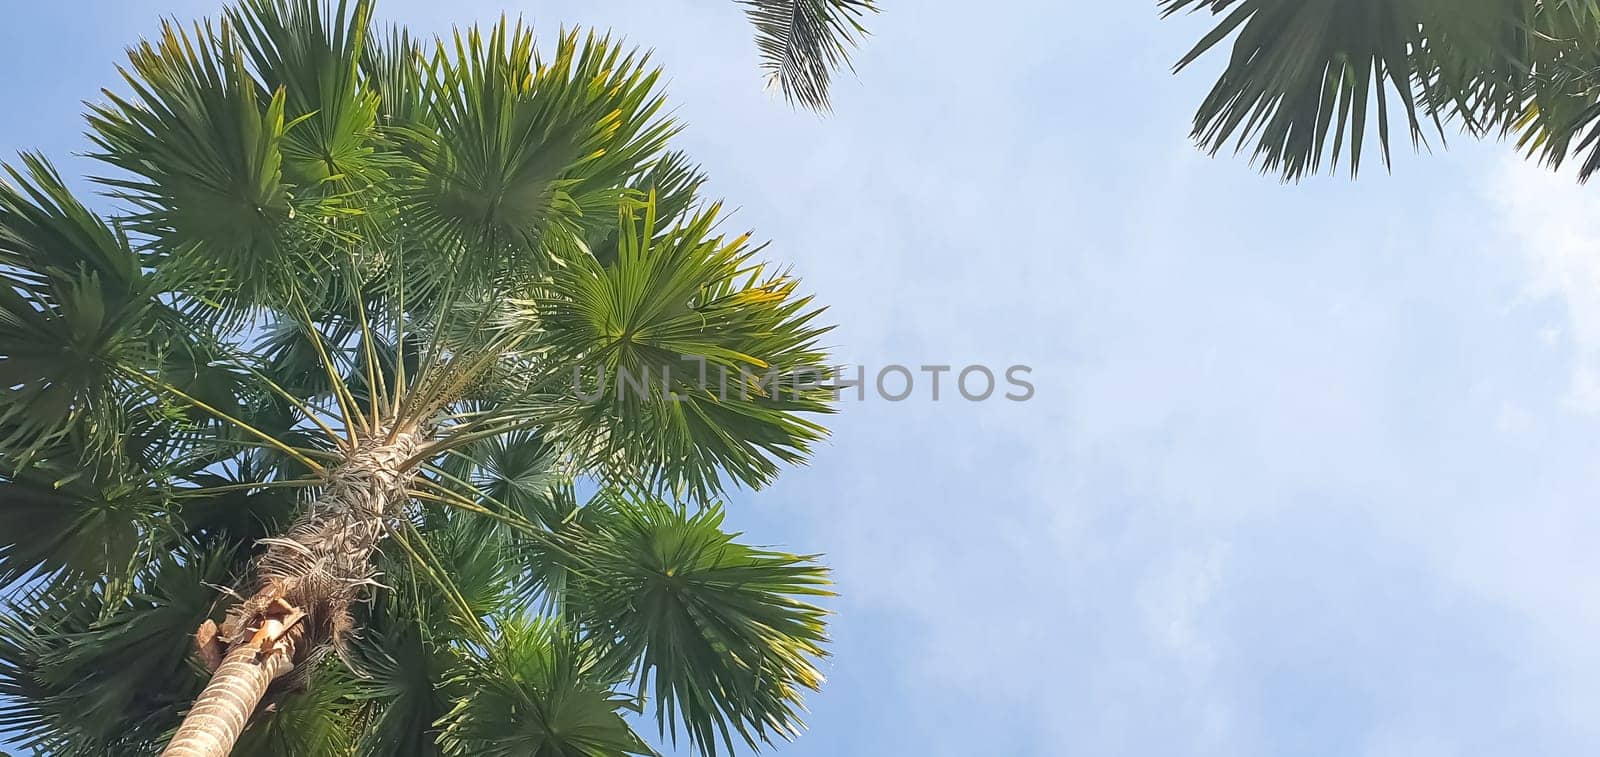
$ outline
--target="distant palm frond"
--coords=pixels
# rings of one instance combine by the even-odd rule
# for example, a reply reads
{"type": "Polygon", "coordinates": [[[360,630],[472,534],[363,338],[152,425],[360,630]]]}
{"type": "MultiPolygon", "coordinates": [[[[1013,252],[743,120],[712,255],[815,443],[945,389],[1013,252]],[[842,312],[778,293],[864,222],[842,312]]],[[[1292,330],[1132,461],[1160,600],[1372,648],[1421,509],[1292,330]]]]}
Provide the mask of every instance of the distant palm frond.
{"type": "Polygon", "coordinates": [[[831,77],[842,68],[850,68],[850,52],[868,33],[862,22],[864,16],[878,11],[877,0],[739,0],[757,31],[757,41],[764,69],[789,101],[823,112],[829,109],[829,88],[831,77]]]}

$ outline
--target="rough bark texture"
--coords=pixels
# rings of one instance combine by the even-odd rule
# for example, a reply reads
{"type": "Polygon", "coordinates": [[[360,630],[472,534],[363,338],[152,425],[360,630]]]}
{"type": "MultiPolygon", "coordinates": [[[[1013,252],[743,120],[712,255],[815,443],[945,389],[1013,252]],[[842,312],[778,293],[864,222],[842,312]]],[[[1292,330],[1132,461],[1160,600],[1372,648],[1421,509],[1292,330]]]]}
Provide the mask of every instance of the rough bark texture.
{"type": "Polygon", "coordinates": [[[419,440],[415,433],[400,433],[392,444],[383,431],[357,447],[342,465],[330,472],[324,492],[296,521],[284,536],[262,540],[268,551],[256,562],[254,591],[228,614],[219,638],[230,647],[247,640],[275,604],[282,601],[307,613],[304,623],[312,643],[303,645],[302,655],[326,650],[328,644],[336,647],[353,623],[348,610],[377,582],[372,557],[394,518],[400,517],[406,489],[414,473],[400,468],[417,451],[419,440]]]}
{"type": "Polygon", "coordinates": [[[403,466],[417,451],[422,440],[417,432],[399,432],[391,443],[385,430],[358,444],[341,465],[330,471],[323,492],[282,536],[261,541],[268,550],[256,561],[246,599],[231,609],[220,629],[202,627],[198,635],[202,658],[223,659],[163,757],[227,756],[270,683],[294,669],[309,677],[324,654],[339,647],[354,623],[350,611],[378,581],[373,556],[390,527],[403,513],[407,487],[416,472],[403,466]]]}
{"type": "Polygon", "coordinates": [[[242,644],[230,652],[217,669],[164,752],[162,757],[226,757],[272,681],[291,669],[292,643],[265,652],[257,647],[242,644]]]}

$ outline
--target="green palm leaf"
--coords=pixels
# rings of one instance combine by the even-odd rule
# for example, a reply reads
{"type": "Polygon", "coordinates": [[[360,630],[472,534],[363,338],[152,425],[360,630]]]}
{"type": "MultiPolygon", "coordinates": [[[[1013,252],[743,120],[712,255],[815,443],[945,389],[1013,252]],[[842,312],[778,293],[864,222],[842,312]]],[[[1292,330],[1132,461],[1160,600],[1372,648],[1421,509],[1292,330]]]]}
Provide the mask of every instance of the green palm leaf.
{"type": "Polygon", "coordinates": [[[0,546],[0,587],[27,577],[77,579],[89,576],[125,574],[160,524],[165,502],[148,480],[99,480],[82,477],[81,470],[49,467],[31,469],[10,480],[0,480],[0,530],[27,536],[0,546]],[[60,480],[74,479],[58,486],[60,480]]]}
{"type": "Polygon", "coordinates": [[[531,522],[555,529],[568,514],[560,508],[557,490],[567,478],[557,469],[561,464],[560,449],[543,435],[532,431],[518,431],[480,441],[450,459],[444,467],[472,488],[461,493],[467,496],[484,495],[531,522]]]}
{"type": "Polygon", "coordinates": [[[1230,36],[1235,36],[1230,62],[1195,116],[1194,138],[1214,153],[1235,142],[1238,150],[1249,150],[1264,171],[1279,172],[1289,181],[1348,158],[1352,172],[1358,171],[1369,139],[1368,125],[1376,126],[1378,150],[1388,164],[1395,123],[1416,143],[1423,143],[1425,123],[1433,122],[1441,138],[1443,119],[1457,117],[1475,131],[1502,125],[1516,108],[1522,77],[1519,64],[1529,31],[1517,3],[1500,0],[1293,0],[1163,0],[1164,13],[1204,9],[1224,18],[1178,65],[1181,70],[1230,36]]]}
{"type": "Polygon", "coordinates": [[[511,618],[497,624],[494,644],[481,655],[469,653],[455,682],[468,692],[441,721],[444,730],[440,740],[447,754],[493,757],[621,757],[625,755],[649,755],[653,752],[634,734],[621,713],[629,708],[629,700],[610,691],[605,681],[594,679],[596,662],[575,636],[555,625],[511,618]]]}
{"type": "Polygon", "coordinates": [[[110,104],[93,106],[89,119],[99,158],[129,175],[100,179],[139,211],[128,219],[130,226],[150,239],[169,265],[209,279],[211,296],[248,304],[260,301],[265,291],[283,282],[287,272],[280,244],[284,226],[291,216],[290,189],[283,179],[283,143],[286,130],[284,90],[263,96],[246,68],[244,52],[231,25],[197,27],[190,33],[168,22],[156,42],[145,42],[130,52],[130,66],[122,73],[133,94],[128,98],[106,91],[110,104]]]}
{"type": "Polygon", "coordinates": [[[54,755],[144,754],[154,752],[204,681],[190,662],[194,629],[217,608],[211,585],[226,582],[239,565],[231,551],[184,551],[165,557],[140,574],[135,591],[120,601],[98,593],[67,588],[31,592],[19,601],[14,598],[0,620],[0,728],[16,735],[23,746],[54,755]]]}
{"type": "Polygon", "coordinates": [[[356,697],[376,710],[376,715],[361,742],[362,753],[375,756],[412,757],[440,754],[437,744],[439,729],[434,725],[450,711],[456,688],[447,683],[456,673],[457,656],[447,645],[448,639],[439,639],[425,629],[415,613],[420,609],[403,601],[390,600],[380,603],[369,624],[369,630],[357,644],[356,653],[361,671],[356,697]]]}
{"type": "Polygon", "coordinates": [[[90,211],[71,194],[57,171],[40,154],[24,153],[21,168],[5,166],[10,182],[0,181],[0,267],[0,274],[17,286],[40,288],[50,285],[53,276],[83,273],[95,274],[109,282],[131,285],[140,278],[142,261],[122,234],[90,211]]]}
{"type": "Polygon", "coordinates": [[[757,549],[734,542],[738,535],[722,531],[722,510],[714,507],[693,514],[652,500],[620,502],[613,516],[583,534],[585,567],[574,571],[565,590],[567,603],[598,644],[607,644],[606,662],[614,668],[635,670],[640,696],[651,695],[661,729],[676,738],[678,723],[683,726],[691,743],[705,753],[716,754],[719,742],[732,751],[734,733],[751,746],[776,738],[790,738],[799,731],[802,691],[818,689],[823,679],[814,662],[825,655],[825,612],[804,599],[830,595],[826,571],[809,558],[757,549]]]}
{"type": "Polygon", "coordinates": [[[556,273],[551,295],[539,304],[538,317],[551,358],[582,399],[565,431],[569,437],[592,438],[600,428],[607,434],[590,458],[603,469],[653,488],[708,499],[725,486],[724,478],[756,488],[770,481],[780,462],[800,462],[824,430],[801,414],[830,412],[831,393],[821,387],[826,357],[815,342],[828,328],[811,325],[822,312],[797,293],[797,282],[788,276],[767,274],[744,237],[728,239],[713,233],[719,210],[715,206],[658,235],[654,201],[641,220],[624,218],[617,264],[607,267],[592,259],[579,259],[556,273]]]}
{"type": "Polygon", "coordinates": [[[1538,154],[1551,168],[1559,168],[1570,157],[1579,158],[1579,178],[1586,181],[1600,166],[1600,16],[1586,3],[1542,5],[1534,12],[1532,26],[1539,32],[1530,37],[1528,58],[1531,62],[1524,106],[1512,126],[1518,133],[1518,146],[1530,154],[1538,154]]]}
{"type": "Polygon", "coordinates": [[[876,0],[739,0],[757,31],[757,42],[764,68],[772,81],[790,101],[815,110],[827,110],[829,106],[828,88],[831,76],[840,68],[849,66],[849,52],[867,32],[860,19],[877,10],[876,0]]]}
{"type": "Polygon", "coordinates": [[[1249,152],[1262,170],[1293,180],[1346,159],[1355,174],[1374,139],[1368,130],[1375,127],[1377,148],[1387,166],[1397,125],[1419,146],[1429,123],[1442,142],[1448,122],[1457,121],[1469,134],[1517,133],[1519,147],[1558,167],[1570,156],[1581,157],[1579,176],[1584,179],[1600,168],[1600,59],[1600,12],[1591,0],[1295,0],[1162,0],[1163,12],[1210,11],[1220,22],[1177,64],[1180,71],[1232,37],[1230,61],[1195,117],[1193,136],[1213,154],[1228,147],[1249,152]]]}
{"type": "Polygon", "coordinates": [[[420,172],[404,206],[407,223],[426,237],[447,239],[474,252],[470,257],[448,256],[450,270],[469,269],[479,279],[512,272],[522,279],[546,269],[553,255],[573,253],[574,240],[586,237],[585,230],[609,222],[621,197],[620,185],[659,152],[675,127],[658,115],[663,100],[654,92],[659,73],[646,67],[647,59],[603,37],[563,34],[549,60],[537,51],[531,29],[503,21],[485,36],[475,29],[456,36],[452,49],[439,44],[429,89],[435,127],[407,130],[420,172]]]}
{"type": "Polygon", "coordinates": [[[154,298],[167,284],[140,272],[142,262],[124,237],[74,199],[58,175],[41,157],[24,155],[25,172],[6,165],[12,183],[0,183],[0,445],[21,462],[65,434],[75,433],[97,451],[111,448],[127,429],[129,398],[148,395],[130,390],[121,372],[159,365],[156,345],[164,310],[154,298]]]}
{"type": "Polygon", "coordinates": [[[372,4],[369,0],[341,0],[333,8],[318,0],[247,0],[227,14],[232,27],[240,31],[241,47],[246,51],[257,77],[268,92],[284,91],[286,116],[295,125],[285,133],[282,146],[284,178],[301,191],[328,195],[365,190],[381,180],[374,143],[379,97],[361,85],[360,68],[370,23],[372,4]]]}
{"type": "MultiPolygon", "coordinates": [[[[630,181],[629,186],[638,197],[654,197],[658,226],[665,229],[682,220],[701,203],[700,192],[707,180],[706,174],[683,153],[674,151],[663,155],[630,181]]],[[[621,233],[626,230],[626,226],[609,226],[589,241],[590,252],[604,266],[614,266],[617,260],[621,233]]]]}
{"type": "Polygon", "coordinates": [[[426,86],[431,67],[426,63],[423,46],[403,27],[394,27],[383,37],[373,36],[365,46],[361,66],[365,86],[377,95],[379,102],[379,116],[382,125],[390,127],[421,126],[426,114],[426,86]]]}

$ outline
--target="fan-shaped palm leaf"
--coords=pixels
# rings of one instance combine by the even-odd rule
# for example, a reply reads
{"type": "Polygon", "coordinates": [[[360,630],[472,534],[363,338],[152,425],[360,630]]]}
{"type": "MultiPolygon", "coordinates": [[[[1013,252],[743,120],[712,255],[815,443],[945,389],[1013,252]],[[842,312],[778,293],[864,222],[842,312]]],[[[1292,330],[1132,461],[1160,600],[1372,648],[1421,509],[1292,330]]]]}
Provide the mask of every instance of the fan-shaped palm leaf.
{"type": "Polygon", "coordinates": [[[807,557],[770,552],[734,542],[738,535],[722,531],[722,510],[714,507],[693,514],[658,502],[622,501],[610,517],[583,535],[585,567],[573,571],[566,588],[566,603],[598,644],[609,645],[605,658],[611,668],[636,670],[641,696],[650,693],[662,729],[675,735],[680,722],[693,745],[713,755],[721,742],[731,751],[733,732],[752,746],[776,737],[787,738],[798,732],[802,690],[819,688],[823,678],[814,661],[825,655],[825,612],[804,599],[829,595],[826,571],[807,557]]]}
{"type": "Polygon", "coordinates": [[[456,682],[467,692],[441,722],[444,730],[440,740],[448,754],[493,757],[616,757],[652,754],[620,714],[629,707],[629,700],[610,691],[604,680],[594,680],[595,661],[576,637],[554,625],[511,618],[497,624],[493,646],[480,655],[468,653],[456,682]]]}
{"type": "Polygon", "coordinates": [[[165,503],[150,480],[117,479],[114,474],[82,475],[82,470],[63,470],[52,465],[25,471],[10,480],[0,481],[0,531],[27,535],[0,547],[0,585],[9,584],[26,576],[80,578],[84,576],[119,575],[126,572],[154,528],[158,528],[165,503]]]}
{"type": "Polygon", "coordinates": [[[126,430],[130,390],[123,372],[158,366],[157,344],[164,308],[154,298],[166,284],[141,272],[141,258],[130,249],[127,239],[76,201],[50,166],[41,157],[25,155],[26,172],[6,166],[13,183],[0,183],[0,445],[13,456],[13,462],[23,461],[64,434],[75,432],[99,451],[111,447],[126,430]]]}
{"type": "Polygon", "coordinates": [[[130,52],[130,67],[122,72],[134,95],[126,97],[107,92],[110,103],[92,107],[90,136],[102,151],[96,156],[132,176],[101,179],[140,211],[129,219],[130,225],[153,241],[165,258],[212,279],[216,296],[248,304],[260,301],[265,290],[284,281],[288,267],[281,244],[284,225],[291,216],[289,190],[282,175],[285,95],[281,89],[264,101],[246,67],[243,52],[231,25],[197,27],[190,33],[168,22],[156,42],[145,42],[130,52]]]}
{"type": "Polygon", "coordinates": [[[583,399],[567,434],[590,439],[599,428],[608,433],[594,457],[598,464],[652,487],[707,499],[724,487],[724,477],[757,488],[772,478],[779,462],[799,462],[824,431],[798,413],[829,413],[831,393],[822,388],[825,357],[815,342],[828,329],[811,325],[822,310],[810,308],[810,298],[798,295],[794,278],[766,274],[744,236],[732,239],[713,235],[718,212],[715,206],[659,235],[652,201],[642,222],[625,217],[617,264],[606,268],[594,260],[578,260],[556,273],[551,296],[539,305],[539,321],[552,359],[575,384],[568,389],[583,399]]]}
{"type": "Polygon", "coordinates": [[[1442,142],[1448,121],[1457,119],[1470,134],[1518,130],[1522,147],[1558,165],[1571,153],[1588,152],[1580,174],[1585,177],[1600,165],[1593,125],[1600,112],[1595,106],[1599,70],[1592,52],[1600,41],[1600,16],[1591,0],[1294,0],[1162,0],[1165,13],[1203,9],[1223,18],[1177,66],[1180,70],[1232,37],[1230,62],[1195,116],[1194,137],[1213,153],[1230,146],[1251,153],[1262,169],[1292,180],[1346,158],[1353,173],[1358,171],[1375,125],[1379,152],[1387,165],[1396,124],[1417,144],[1424,144],[1424,125],[1430,121],[1442,142]]]}
{"type": "Polygon", "coordinates": [[[659,73],[647,67],[646,58],[600,36],[580,40],[576,31],[562,36],[550,60],[539,55],[531,29],[503,20],[486,37],[474,29],[456,36],[453,49],[439,45],[429,92],[438,127],[408,131],[421,173],[404,209],[408,222],[425,235],[450,239],[472,251],[472,256],[450,255],[448,267],[471,267],[479,277],[517,271],[522,277],[545,269],[552,254],[568,252],[585,229],[611,222],[624,180],[659,152],[675,127],[656,116],[663,104],[655,89],[659,73]]]}
{"type": "Polygon", "coordinates": [[[284,178],[302,192],[333,194],[363,190],[378,183],[380,169],[375,163],[375,132],[379,97],[361,86],[360,67],[371,18],[371,0],[340,0],[335,7],[316,0],[247,0],[227,14],[258,77],[268,92],[284,91],[286,117],[296,124],[285,133],[282,147],[284,178]]]}
{"type": "Polygon", "coordinates": [[[69,588],[33,592],[11,602],[7,612],[0,614],[0,719],[0,729],[19,735],[24,746],[54,755],[149,754],[169,732],[203,681],[190,664],[193,630],[215,610],[215,598],[210,586],[226,582],[239,565],[230,551],[195,552],[186,550],[164,557],[139,575],[134,592],[125,599],[106,598],[102,593],[69,588]]]}
{"type": "Polygon", "coordinates": [[[1178,65],[1182,69],[1235,33],[1230,63],[1196,114],[1194,136],[1214,153],[1237,139],[1238,149],[1249,149],[1264,171],[1278,172],[1291,181],[1347,155],[1352,171],[1359,170],[1370,125],[1376,125],[1379,151],[1387,164],[1390,155],[1391,129],[1397,121],[1415,143],[1423,140],[1424,122],[1456,116],[1477,130],[1499,125],[1516,108],[1521,76],[1518,66],[1529,35],[1520,0],[1469,0],[1163,0],[1166,14],[1200,8],[1225,17],[1178,65]]]}
{"type": "Polygon", "coordinates": [[[418,617],[419,607],[392,596],[377,603],[366,632],[355,648],[361,672],[356,697],[375,710],[375,716],[362,742],[363,753],[377,756],[416,757],[439,754],[437,743],[439,731],[435,724],[448,713],[458,692],[448,681],[454,676],[458,657],[448,646],[448,637],[440,638],[426,628],[426,616],[418,617]]]}

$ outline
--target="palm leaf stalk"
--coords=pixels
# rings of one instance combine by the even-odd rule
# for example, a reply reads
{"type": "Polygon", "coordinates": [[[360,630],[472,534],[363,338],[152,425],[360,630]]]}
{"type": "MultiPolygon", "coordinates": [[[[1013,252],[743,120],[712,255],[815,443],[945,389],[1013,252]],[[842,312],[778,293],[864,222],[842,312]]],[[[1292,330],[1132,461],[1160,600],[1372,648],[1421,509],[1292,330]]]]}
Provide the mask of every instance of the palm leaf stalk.
{"type": "Polygon", "coordinates": [[[174,25],[130,51],[122,92],[108,92],[88,117],[116,214],[104,219],[83,206],[44,159],[27,154],[0,187],[0,516],[0,577],[10,599],[0,630],[0,732],[38,753],[61,754],[650,754],[626,716],[653,705],[662,736],[682,733],[707,755],[797,734],[802,692],[820,686],[827,574],[813,559],[747,547],[725,530],[718,500],[731,487],[763,487],[822,438],[834,396],[811,380],[826,362],[820,313],[791,277],[766,269],[748,235],[723,234],[720,206],[699,197],[704,175],[670,145],[675,132],[647,57],[603,35],[564,32],[547,51],[526,27],[506,21],[424,44],[402,31],[376,32],[370,1],[245,0],[211,23],[174,25]],[[649,377],[630,391],[579,392],[585,367],[589,375],[649,377]]]}

